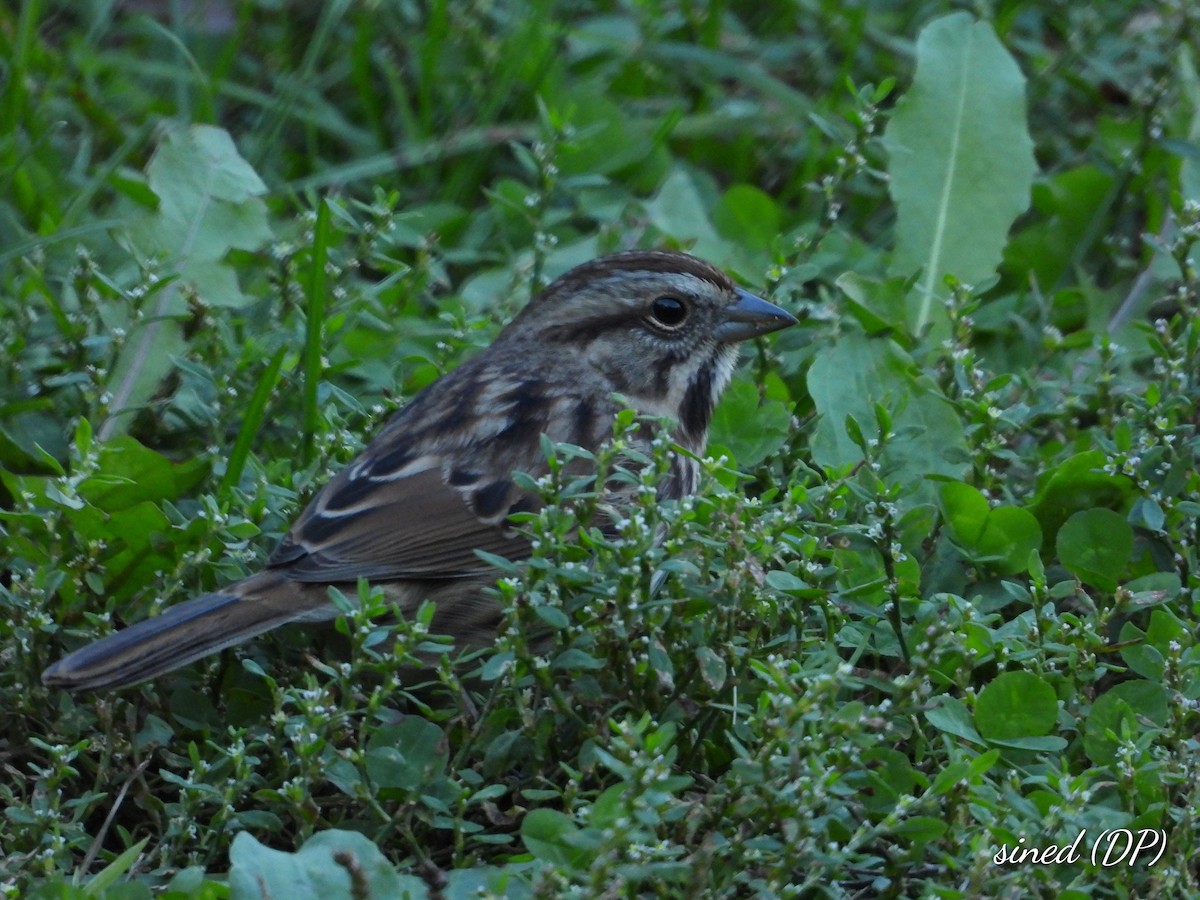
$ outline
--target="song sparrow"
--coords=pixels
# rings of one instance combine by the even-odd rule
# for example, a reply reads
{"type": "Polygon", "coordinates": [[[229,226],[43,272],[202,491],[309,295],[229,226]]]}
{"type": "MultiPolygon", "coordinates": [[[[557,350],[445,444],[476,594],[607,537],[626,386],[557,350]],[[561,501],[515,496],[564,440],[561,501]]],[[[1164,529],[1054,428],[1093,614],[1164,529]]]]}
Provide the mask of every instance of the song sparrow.
{"type": "MultiPolygon", "coordinates": [[[[391,418],[363,452],[319,491],[285,536],[261,572],[218,591],[181,604],[75,651],[44,671],[43,683],[75,690],[121,687],[154,677],[288,622],[336,617],[326,589],[337,584],[351,592],[360,577],[381,585],[403,611],[431,598],[439,607],[434,629],[468,639],[496,626],[499,611],[482,591],[490,572],[474,552],[478,549],[516,559],[528,554],[528,543],[506,521],[510,514],[536,505],[512,482],[513,471],[546,472],[540,436],[594,450],[609,436],[622,399],[637,412],[674,420],[673,440],[693,454],[703,452],[713,407],[732,376],[740,342],[796,323],[789,313],[736,287],[722,271],[692,256],[675,252],[630,251],[597,259],[567,272],[531,301],[485,351],[434,382],[391,418]]],[[[659,492],[674,499],[696,490],[699,472],[695,461],[678,454],[659,492]]]]}

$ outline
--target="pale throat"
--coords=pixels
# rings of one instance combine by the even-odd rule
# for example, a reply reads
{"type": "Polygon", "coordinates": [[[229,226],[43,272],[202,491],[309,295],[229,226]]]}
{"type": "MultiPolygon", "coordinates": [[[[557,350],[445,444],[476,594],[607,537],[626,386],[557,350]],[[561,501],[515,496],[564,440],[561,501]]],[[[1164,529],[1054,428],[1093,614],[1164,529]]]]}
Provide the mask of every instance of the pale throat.
{"type": "Polygon", "coordinates": [[[673,370],[667,395],[641,396],[627,396],[628,400],[639,413],[669,419],[680,424],[674,431],[674,439],[682,446],[696,454],[703,453],[707,440],[709,420],[720,397],[731,381],[738,357],[737,346],[717,347],[711,354],[696,354],[683,359],[673,370]],[[706,369],[711,369],[706,410],[702,428],[697,432],[684,427],[682,412],[689,390],[706,369]]]}

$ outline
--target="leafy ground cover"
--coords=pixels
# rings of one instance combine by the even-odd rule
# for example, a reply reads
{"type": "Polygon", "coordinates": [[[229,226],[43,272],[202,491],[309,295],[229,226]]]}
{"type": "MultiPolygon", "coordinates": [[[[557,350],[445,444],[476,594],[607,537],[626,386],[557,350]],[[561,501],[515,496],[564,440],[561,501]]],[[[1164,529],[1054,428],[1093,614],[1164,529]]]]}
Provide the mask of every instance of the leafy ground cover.
{"type": "MultiPolygon", "coordinates": [[[[0,386],[0,800],[0,884],[8,897],[499,896],[1184,896],[1196,893],[1200,448],[1197,241],[1200,236],[1200,10],[1190,3],[980,3],[969,14],[944,3],[567,3],[67,4],[30,0],[0,20],[0,386]],[[85,639],[253,571],[314,489],[359,449],[373,422],[478,348],[545,282],[577,261],[629,245],[690,247],[803,319],[753,349],[717,415],[703,493],[679,505],[651,504],[614,539],[572,530],[596,499],[588,481],[555,479],[530,563],[496,568],[507,623],[494,648],[466,656],[427,629],[432,609],[399,623],[365,584],[335,629],[287,630],[135,690],[77,698],[40,686],[41,668],[85,639]],[[534,655],[528,637],[551,626],[551,652],[534,655]]],[[[595,465],[652,489],[670,448],[644,460],[624,451],[630,416],[595,465]]]]}

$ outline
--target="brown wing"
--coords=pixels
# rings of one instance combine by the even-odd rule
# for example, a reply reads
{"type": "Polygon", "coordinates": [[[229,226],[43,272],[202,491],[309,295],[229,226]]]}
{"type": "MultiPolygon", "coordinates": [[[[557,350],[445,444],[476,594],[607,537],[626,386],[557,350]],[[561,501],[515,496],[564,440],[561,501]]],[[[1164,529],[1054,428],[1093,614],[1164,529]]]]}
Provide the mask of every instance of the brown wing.
{"type": "Polygon", "coordinates": [[[461,578],[485,572],[487,568],[475,553],[476,549],[517,559],[529,555],[528,541],[504,523],[510,512],[535,508],[507,477],[454,487],[446,480],[455,476],[438,457],[422,457],[395,479],[369,484],[371,475],[352,466],[341,473],[316,496],[271,557],[269,566],[285,569],[290,579],[307,582],[353,581],[360,577],[382,580],[413,578],[461,578]]]}
{"type": "Polygon", "coordinates": [[[529,543],[506,522],[511,513],[536,509],[535,500],[518,489],[511,479],[514,469],[538,475],[546,470],[539,437],[594,447],[611,426],[606,415],[597,415],[598,401],[579,395],[570,380],[564,386],[552,386],[534,375],[514,378],[502,367],[488,369],[482,356],[434,383],[386,425],[367,449],[315,496],[267,563],[293,580],[313,583],[351,581],[364,577],[375,580],[461,578],[488,571],[476,549],[518,560],[529,555],[529,543]]]}

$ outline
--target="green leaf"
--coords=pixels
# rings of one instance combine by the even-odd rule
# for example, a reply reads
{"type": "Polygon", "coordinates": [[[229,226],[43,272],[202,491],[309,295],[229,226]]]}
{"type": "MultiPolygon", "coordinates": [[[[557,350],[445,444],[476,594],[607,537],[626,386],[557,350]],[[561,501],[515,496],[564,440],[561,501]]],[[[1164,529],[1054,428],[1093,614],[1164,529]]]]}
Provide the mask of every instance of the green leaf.
{"type": "Polygon", "coordinates": [[[939,487],[939,500],[951,539],[974,563],[989,564],[1001,574],[1014,574],[1027,570],[1032,553],[1041,545],[1042,533],[1036,518],[1026,510],[1009,506],[991,507],[986,497],[974,487],[958,482],[947,482],[939,487]]]}
{"type": "Polygon", "coordinates": [[[713,222],[723,236],[739,246],[765,252],[770,251],[779,237],[781,226],[780,210],[775,200],[759,188],[743,184],[734,186],[727,190],[713,211],[713,222]]]}
{"type": "Polygon", "coordinates": [[[121,413],[134,413],[150,399],[160,384],[175,367],[175,361],[185,355],[186,346],[181,325],[177,321],[156,316],[131,334],[131,340],[126,343],[110,372],[108,382],[112,398],[109,406],[110,414],[100,426],[98,436],[103,440],[127,430],[132,417],[121,413]]]}
{"type": "Polygon", "coordinates": [[[1087,717],[1084,729],[1084,749],[1090,759],[1098,765],[1111,764],[1116,758],[1118,742],[1126,731],[1135,738],[1148,726],[1163,726],[1169,716],[1167,692],[1161,684],[1142,680],[1119,683],[1095,700],[1087,717]]]}
{"type": "Polygon", "coordinates": [[[578,648],[569,648],[561,653],[554,659],[551,668],[558,670],[573,670],[577,669],[590,670],[604,669],[604,662],[578,648]]]}
{"type": "Polygon", "coordinates": [[[964,760],[957,760],[940,769],[929,790],[931,795],[936,796],[946,793],[954,788],[962,781],[969,777],[971,770],[970,762],[964,760]]]}
{"type": "Polygon", "coordinates": [[[1074,513],[1058,532],[1057,549],[1061,561],[1079,580],[1110,592],[1116,589],[1119,579],[1124,573],[1132,555],[1134,537],[1132,528],[1123,516],[1109,509],[1099,508],[1074,513]]]}
{"type": "Polygon", "coordinates": [[[367,745],[365,766],[369,777],[377,788],[398,788],[411,791],[417,790],[445,772],[449,757],[449,750],[443,730],[431,722],[416,716],[408,716],[399,724],[381,728],[372,735],[367,745]]]}
{"type": "Polygon", "coordinates": [[[1049,683],[1031,672],[1012,671],[1000,674],[980,691],[975,710],[975,723],[980,733],[987,739],[1000,741],[1048,735],[1054,727],[1058,710],[1056,693],[1049,683]]]}
{"type": "Polygon", "coordinates": [[[726,263],[730,252],[729,247],[718,234],[712,223],[692,176],[682,168],[676,168],[664,181],[657,195],[646,204],[646,210],[652,224],[665,234],[686,245],[690,245],[692,252],[719,265],[726,263]]]}
{"type": "Polygon", "coordinates": [[[790,433],[791,419],[790,405],[777,400],[760,398],[759,387],[750,381],[740,380],[733,383],[725,393],[713,414],[711,444],[728,448],[738,466],[747,467],[755,466],[784,446],[790,433]]]}
{"type": "Polygon", "coordinates": [[[992,769],[1000,757],[1000,751],[996,749],[992,749],[979,755],[971,764],[969,774],[969,778],[975,778],[981,776],[992,769]]]}
{"type": "Polygon", "coordinates": [[[203,198],[239,203],[267,192],[267,187],[250,165],[239,155],[229,134],[222,129],[204,125],[196,125],[184,131],[171,132],[147,168],[149,185],[161,200],[165,197],[187,205],[203,198]]]}
{"type": "Polygon", "coordinates": [[[951,539],[962,546],[969,547],[975,546],[982,536],[991,508],[985,496],[975,488],[960,482],[943,483],[939,489],[940,505],[951,539]]]}
{"type": "Polygon", "coordinates": [[[1069,743],[1061,737],[1050,735],[1052,736],[1035,736],[1004,739],[991,739],[992,743],[998,747],[1032,751],[1040,753],[1051,752],[1058,752],[1066,748],[1069,743]]]}
{"type": "Polygon", "coordinates": [[[173,500],[195,485],[204,473],[204,465],[195,461],[176,464],[131,437],[123,436],[112,439],[102,446],[96,472],[79,484],[79,494],[97,508],[109,512],[130,508],[144,501],[173,500]]]}
{"type": "Polygon", "coordinates": [[[149,840],[148,836],[127,849],[102,870],[89,880],[85,887],[85,894],[89,897],[95,897],[103,895],[109,887],[113,886],[119,878],[128,872],[140,855],[149,840]]]}
{"type": "Polygon", "coordinates": [[[479,866],[453,869],[443,873],[444,883],[440,896],[446,900],[465,900],[483,897],[502,897],[506,900],[526,900],[535,896],[527,874],[537,868],[538,864],[530,862],[509,863],[502,867],[492,866],[479,866]]]}
{"type": "Polygon", "coordinates": [[[282,364],[288,348],[281,345],[267,363],[258,381],[254,392],[246,407],[233,449],[229,453],[224,474],[221,481],[221,488],[226,489],[237,484],[240,479],[254,441],[258,436],[264,420],[266,405],[278,381],[282,364]]]}
{"type": "Polygon", "coordinates": [[[917,785],[924,783],[921,776],[916,772],[907,756],[891,747],[871,747],[861,752],[862,767],[856,772],[846,774],[846,783],[854,786],[859,792],[863,802],[870,811],[885,814],[892,812],[903,795],[912,792],[917,785]]]}
{"type": "Polygon", "coordinates": [[[695,654],[698,663],[701,676],[708,687],[715,691],[720,690],[727,678],[727,664],[717,653],[710,648],[701,646],[696,649],[695,654]]]}
{"type": "Polygon", "coordinates": [[[521,824],[521,836],[527,850],[536,858],[552,865],[585,872],[593,855],[574,843],[581,832],[570,817],[556,810],[538,809],[527,814],[521,824]]]}
{"type": "Polygon", "coordinates": [[[398,874],[376,846],[358,832],[331,830],[314,835],[295,853],[276,850],[263,845],[247,832],[237,834],[230,849],[229,900],[269,900],[273,898],[319,897],[331,900],[364,896],[395,898],[399,900],[421,900],[429,896],[429,888],[421,878],[398,874]]]}
{"type": "Polygon", "coordinates": [[[1165,670],[1165,661],[1162,653],[1155,647],[1144,642],[1145,634],[1131,622],[1127,622],[1122,626],[1119,636],[1120,643],[1124,645],[1120,651],[1122,659],[1135,673],[1149,680],[1161,680],[1165,670]]]}
{"type": "Polygon", "coordinates": [[[954,735],[982,745],[983,739],[974,726],[969,710],[962,701],[944,694],[939,705],[926,710],[925,717],[933,726],[946,733],[954,735]]]}
{"type": "Polygon", "coordinates": [[[1040,522],[1044,537],[1048,541],[1056,536],[1065,521],[1075,512],[1096,507],[1121,508],[1128,500],[1132,492],[1132,483],[1128,477],[1108,473],[1105,469],[1106,461],[1104,453],[1098,450],[1090,450],[1071,457],[1040,477],[1038,490],[1030,509],[1040,522]]]}
{"type": "Polygon", "coordinates": [[[922,845],[938,840],[946,833],[950,826],[947,821],[929,816],[913,816],[898,823],[895,828],[895,833],[915,844],[922,845]]]}
{"type": "MultiPolygon", "coordinates": [[[[1193,48],[1186,43],[1181,43],[1177,58],[1178,82],[1181,92],[1186,99],[1186,107],[1191,114],[1187,130],[1187,141],[1194,146],[1200,146],[1200,73],[1198,73],[1193,48]]],[[[1181,162],[1179,177],[1180,188],[1185,200],[1200,201],[1200,163],[1194,155],[1184,156],[1181,162]]]]}
{"type": "Polygon", "coordinates": [[[890,192],[897,207],[897,243],[892,269],[900,274],[923,273],[916,292],[917,306],[910,325],[918,336],[933,319],[946,292],[942,282],[948,273],[967,283],[981,282],[996,272],[1012,221],[1027,208],[1036,165],[1026,123],[1025,79],[987,22],[974,22],[967,13],[955,13],[930,22],[916,40],[917,64],[913,84],[898,104],[883,139],[889,155],[890,192]]]}
{"type": "Polygon", "coordinates": [[[833,344],[819,350],[807,375],[807,386],[820,416],[813,433],[811,448],[814,459],[822,466],[837,468],[858,463],[864,456],[845,426],[848,415],[859,423],[876,422],[875,405],[879,404],[890,410],[896,432],[904,431],[904,440],[891,440],[883,451],[881,463],[890,480],[903,484],[913,483],[921,485],[912,496],[912,503],[932,501],[934,485],[924,480],[931,474],[959,480],[965,475],[966,442],[960,418],[928,376],[918,373],[910,356],[892,340],[851,333],[841,335],[833,344]]]}
{"type": "Polygon", "coordinates": [[[868,336],[876,336],[891,331],[906,332],[907,308],[907,299],[912,290],[909,279],[896,277],[885,279],[874,278],[855,271],[848,271],[837,277],[835,285],[844,295],[848,309],[855,317],[868,336]]]}
{"type": "Polygon", "coordinates": [[[239,290],[234,272],[223,261],[231,249],[256,250],[272,237],[264,203],[258,196],[266,191],[265,185],[237,151],[227,132],[208,125],[170,132],[147,165],[147,183],[158,198],[158,208],[130,223],[129,239],[143,256],[164,258],[167,270],[178,274],[178,280],[164,281],[158,291],[147,298],[142,320],[128,323],[130,333],[109,375],[109,415],[97,433],[102,441],[129,428],[130,414],[146,403],[186,350],[180,320],[189,311],[181,286],[186,284],[209,306],[242,306],[247,300],[239,290]]]}
{"type": "Polygon", "coordinates": [[[1132,644],[1121,648],[1122,658],[1131,669],[1146,679],[1157,681],[1163,677],[1165,669],[1165,660],[1168,654],[1177,654],[1178,650],[1172,651],[1171,644],[1177,644],[1183,648],[1189,647],[1193,642],[1190,632],[1168,608],[1158,608],[1151,611],[1149,629],[1144,633],[1132,622],[1125,622],[1119,635],[1121,644],[1132,644]]]}
{"type": "Polygon", "coordinates": [[[810,585],[792,573],[782,570],[772,570],[766,573],[765,580],[766,585],[774,590],[786,592],[811,590],[810,585]]]}

